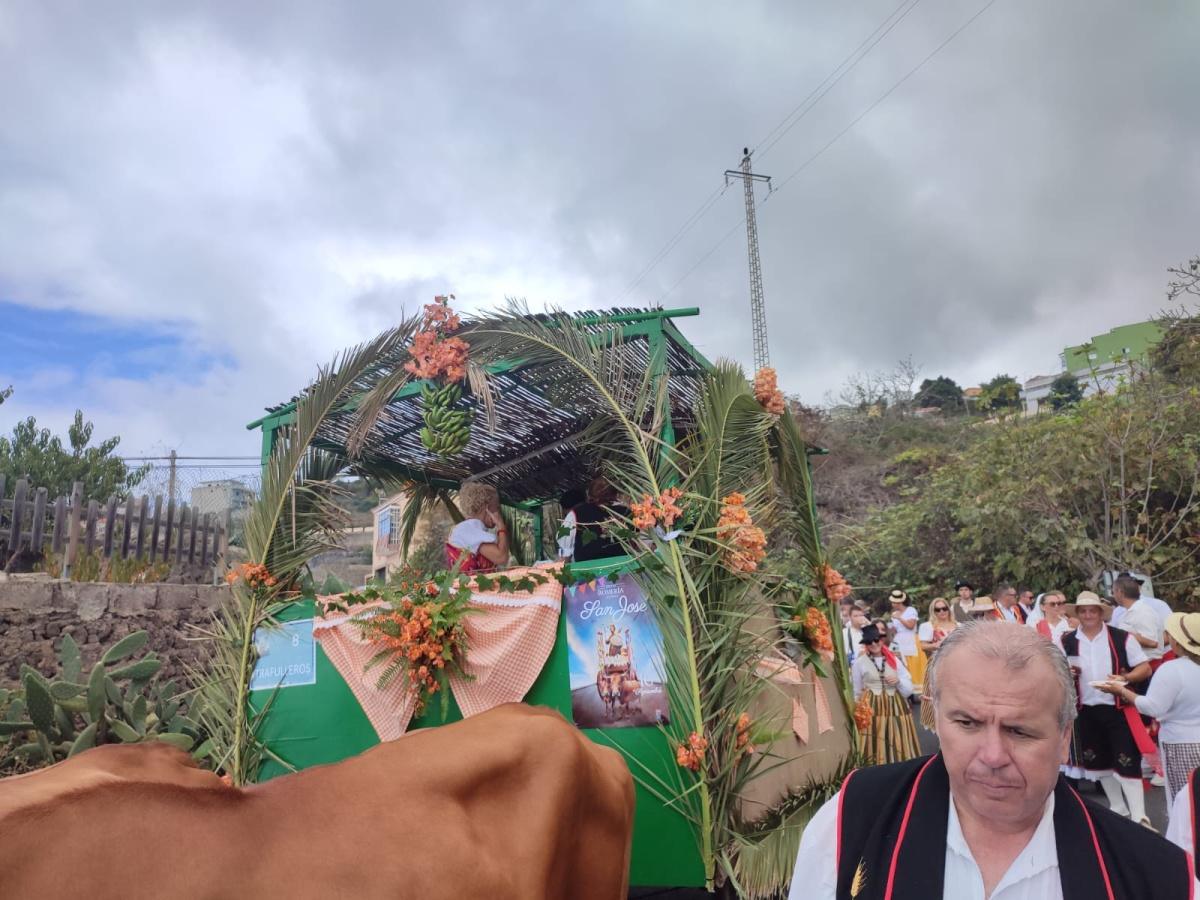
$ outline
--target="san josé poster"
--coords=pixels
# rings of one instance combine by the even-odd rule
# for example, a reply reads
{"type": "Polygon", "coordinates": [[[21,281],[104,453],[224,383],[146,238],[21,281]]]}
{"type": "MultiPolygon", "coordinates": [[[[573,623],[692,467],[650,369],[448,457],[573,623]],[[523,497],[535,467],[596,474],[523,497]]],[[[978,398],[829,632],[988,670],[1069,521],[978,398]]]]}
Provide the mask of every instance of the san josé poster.
{"type": "Polygon", "coordinates": [[[597,728],[652,726],[669,721],[669,712],[661,635],[641,588],[631,575],[623,575],[613,578],[601,578],[566,589],[565,598],[573,720],[578,727],[597,728]]]}

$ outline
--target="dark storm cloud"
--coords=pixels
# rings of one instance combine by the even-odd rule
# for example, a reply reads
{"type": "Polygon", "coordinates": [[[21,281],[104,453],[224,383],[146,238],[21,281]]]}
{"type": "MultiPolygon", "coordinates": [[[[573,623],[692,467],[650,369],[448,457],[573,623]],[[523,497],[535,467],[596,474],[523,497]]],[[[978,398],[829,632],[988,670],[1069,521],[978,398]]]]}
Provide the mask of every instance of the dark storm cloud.
{"type": "MultiPolygon", "coordinates": [[[[580,309],[611,304],[700,306],[703,316],[680,323],[706,354],[750,360],[745,238],[739,228],[684,280],[679,279],[741,219],[741,189],[734,185],[632,292],[626,288],[735,164],[892,10],[893,2],[825,3],[584,4],[210,3],[202,5],[8,3],[0,20],[0,301],[168,324],[224,364],[148,385],[82,375],[64,389],[62,378],[0,369],[0,380],[54,385],[54,391],[21,390],[5,409],[56,417],[85,400],[135,440],[224,450],[262,405],[290,395],[323,361],[439,291],[454,291],[468,308],[495,306],[507,295],[580,309]]],[[[927,371],[972,383],[1002,370],[1024,377],[1053,368],[1061,346],[1158,311],[1166,267],[1197,251],[1200,123],[1190,108],[1198,78],[1195,4],[1001,0],[758,211],[773,355],[785,385],[813,402],[851,373],[911,356],[927,371]]],[[[755,167],[783,181],[973,14],[981,4],[925,0],[784,139],[756,158],[755,167]]]]}

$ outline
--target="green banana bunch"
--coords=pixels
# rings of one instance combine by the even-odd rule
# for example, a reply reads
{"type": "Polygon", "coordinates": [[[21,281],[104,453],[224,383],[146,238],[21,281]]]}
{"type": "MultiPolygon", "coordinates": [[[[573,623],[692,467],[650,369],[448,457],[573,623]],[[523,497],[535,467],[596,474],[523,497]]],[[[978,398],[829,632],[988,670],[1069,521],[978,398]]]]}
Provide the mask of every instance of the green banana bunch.
{"type": "Polygon", "coordinates": [[[470,441],[470,411],[452,409],[462,398],[462,388],[456,383],[450,383],[436,388],[427,383],[422,386],[424,427],[420,432],[421,443],[433,453],[446,458],[458,455],[470,441]]]}

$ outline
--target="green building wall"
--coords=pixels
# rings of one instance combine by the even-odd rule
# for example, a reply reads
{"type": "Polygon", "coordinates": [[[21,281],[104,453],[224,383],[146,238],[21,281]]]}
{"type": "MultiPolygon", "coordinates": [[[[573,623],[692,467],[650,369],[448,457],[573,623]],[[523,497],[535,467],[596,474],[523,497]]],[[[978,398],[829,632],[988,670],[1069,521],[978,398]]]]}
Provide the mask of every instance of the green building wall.
{"type": "Polygon", "coordinates": [[[1152,347],[1162,339],[1162,329],[1155,321],[1149,321],[1120,326],[1100,335],[1093,336],[1089,343],[1064,348],[1062,356],[1065,371],[1076,372],[1094,365],[1098,366],[1125,359],[1145,359],[1152,347]],[[1089,359],[1089,350],[1094,355],[1089,359]]]}

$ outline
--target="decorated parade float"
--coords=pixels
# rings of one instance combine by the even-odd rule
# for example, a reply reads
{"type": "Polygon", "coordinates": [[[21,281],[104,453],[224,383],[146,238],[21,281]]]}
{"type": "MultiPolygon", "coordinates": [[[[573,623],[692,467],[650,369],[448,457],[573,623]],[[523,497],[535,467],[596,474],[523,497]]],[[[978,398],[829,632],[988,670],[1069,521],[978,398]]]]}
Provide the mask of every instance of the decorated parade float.
{"type": "Polygon", "coordinates": [[[698,314],[693,309],[532,314],[518,306],[462,322],[442,297],[422,314],[343,354],[295,398],[249,426],[263,432],[263,495],[246,522],[247,563],[230,573],[234,598],[212,628],[212,663],[200,681],[215,762],[237,784],[350,757],[373,745],[515,700],[554,708],[597,743],[620,751],[635,778],[637,797],[630,884],[703,886],[746,897],[771,897],[788,882],[803,825],[854,762],[855,730],[841,642],[833,639],[837,600],[849,590],[821,553],[813,503],[807,445],[768,368],[751,380],[734,364],[709,362],[683,337],[674,320],[698,314]],[[460,519],[455,497],[466,482],[495,486],[513,530],[524,534],[527,566],[482,573],[403,570],[364,590],[327,593],[305,576],[308,560],[336,541],[343,479],[350,472],[408,494],[408,536],[419,512],[437,507],[460,519]],[[608,506],[605,533],[623,549],[620,555],[563,565],[555,559],[563,492],[603,476],[622,499],[608,506]]]}

